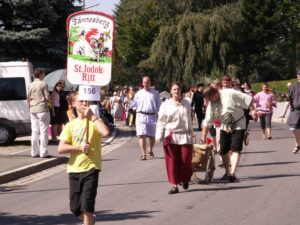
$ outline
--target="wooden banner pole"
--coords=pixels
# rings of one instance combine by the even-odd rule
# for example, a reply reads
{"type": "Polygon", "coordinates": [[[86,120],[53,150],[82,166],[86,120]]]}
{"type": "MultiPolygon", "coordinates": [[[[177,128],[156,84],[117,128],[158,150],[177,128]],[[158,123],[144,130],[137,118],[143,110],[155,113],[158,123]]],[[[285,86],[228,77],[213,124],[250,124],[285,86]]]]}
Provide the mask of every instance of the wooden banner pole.
{"type": "MultiPolygon", "coordinates": [[[[86,123],[86,144],[90,143],[88,142],[89,134],[89,118],[87,118],[86,123]]],[[[89,107],[89,101],[87,101],[87,107],[89,107]]]]}

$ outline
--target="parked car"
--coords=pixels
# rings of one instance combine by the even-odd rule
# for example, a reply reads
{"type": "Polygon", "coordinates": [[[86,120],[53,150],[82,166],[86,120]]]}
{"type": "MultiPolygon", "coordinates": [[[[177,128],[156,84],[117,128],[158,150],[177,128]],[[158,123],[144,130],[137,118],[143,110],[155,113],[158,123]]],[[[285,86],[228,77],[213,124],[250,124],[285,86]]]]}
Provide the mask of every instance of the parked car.
{"type": "Polygon", "coordinates": [[[32,81],[33,77],[33,68],[31,62],[0,62],[0,145],[9,145],[14,141],[16,137],[21,136],[30,135],[31,131],[30,114],[27,102],[28,86],[32,81]]]}

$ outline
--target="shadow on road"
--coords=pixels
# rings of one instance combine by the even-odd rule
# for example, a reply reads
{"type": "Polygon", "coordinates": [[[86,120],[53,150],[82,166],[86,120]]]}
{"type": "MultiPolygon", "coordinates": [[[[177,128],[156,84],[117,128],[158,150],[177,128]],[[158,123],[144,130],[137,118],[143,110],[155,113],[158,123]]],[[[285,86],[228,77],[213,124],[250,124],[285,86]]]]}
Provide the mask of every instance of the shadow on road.
{"type": "MultiPolygon", "coordinates": [[[[248,185],[246,186],[225,186],[214,188],[206,188],[207,186],[204,188],[198,188],[187,191],[190,192],[195,192],[202,191],[200,192],[207,191],[228,191],[233,190],[244,189],[255,188],[262,187],[262,185],[248,185]]],[[[214,181],[212,184],[217,182],[214,181]]],[[[228,184],[231,184],[227,182],[225,182],[228,184]]],[[[222,183],[224,183],[223,181],[222,183]]]]}
{"type": "MultiPolygon", "coordinates": [[[[44,216],[30,215],[13,215],[9,213],[1,212],[0,217],[1,224],[10,225],[47,225],[51,224],[52,225],[79,224],[80,220],[71,214],[49,215],[44,216]]],[[[112,211],[108,210],[106,211],[100,211],[96,212],[97,222],[106,221],[115,221],[130,220],[134,219],[135,220],[141,218],[149,218],[154,216],[150,215],[160,211],[140,211],[121,213],[109,213],[112,211]]]]}
{"type": "Polygon", "coordinates": [[[259,163],[249,164],[239,165],[239,167],[246,167],[259,166],[263,166],[278,165],[285,165],[289,164],[298,163],[297,161],[290,161],[288,162],[277,162],[263,163],[259,163]]]}
{"type": "Polygon", "coordinates": [[[268,153],[277,152],[275,151],[252,151],[250,152],[244,152],[240,153],[243,155],[244,154],[259,154],[268,153]]]}
{"type": "Polygon", "coordinates": [[[167,183],[167,181],[150,181],[146,182],[139,182],[123,183],[107,184],[102,184],[98,186],[105,187],[116,186],[131,185],[140,185],[149,184],[156,183],[154,184],[161,183],[167,183]]]}
{"type": "Polygon", "coordinates": [[[151,214],[158,212],[160,211],[143,211],[145,210],[139,211],[130,212],[118,213],[109,213],[113,211],[107,210],[105,211],[100,211],[96,213],[98,219],[96,220],[99,221],[116,221],[129,220],[142,218],[146,218],[153,217],[151,214]]]}
{"type": "Polygon", "coordinates": [[[10,225],[47,225],[51,224],[54,225],[73,224],[80,223],[80,220],[78,219],[70,213],[70,214],[50,215],[43,216],[31,215],[13,215],[8,213],[2,212],[0,214],[0,218],[1,224],[10,225]]]}
{"type": "Polygon", "coordinates": [[[300,176],[300,174],[298,173],[296,174],[277,174],[265,176],[254,176],[242,178],[240,180],[246,181],[249,180],[254,180],[269,179],[283,178],[287,177],[285,178],[292,177],[296,177],[300,176]]]}
{"type": "MultiPolygon", "coordinates": [[[[0,195],[5,194],[16,194],[33,193],[49,192],[56,191],[62,191],[69,190],[69,187],[58,188],[48,189],[43,189],[31,191],[26,191],[27,187],[28,186],[23,185],[13,186],[8,186],[2,185],[4,186],[0,186],[0,195]]],[[[1,218],[0,220],[1,222],[1,218]]]]}

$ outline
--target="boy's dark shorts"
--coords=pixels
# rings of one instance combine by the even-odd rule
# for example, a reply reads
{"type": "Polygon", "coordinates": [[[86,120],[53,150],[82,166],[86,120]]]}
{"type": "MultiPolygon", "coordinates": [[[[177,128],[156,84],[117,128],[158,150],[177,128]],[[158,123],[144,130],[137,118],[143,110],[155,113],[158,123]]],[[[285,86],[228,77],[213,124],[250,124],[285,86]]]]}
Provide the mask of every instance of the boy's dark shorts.
{"type": "Polygon", "coordinates": [[[241,152],[243,148],[243,142],[245,131],[246,130],[234,130],[233,132],[227,133],[226,131],[222,130],[221,129],[220,138],[220,151],[223,155],[227,154],[230,150],[234,152],[241,152]]]}
{"type": "Polygon", "coordinates": [[[211,126],[208,131],[209,131],[210,136],[214,138],[216,137],[216,128],[213,126],[211,126]]]}
{"type": "Polygon", "coordinates": [[[87,212],[94,213],[95,209],[95,200],[97,193],[98,184],[99,170],[93,168],[93,169],[90,170],[86,172],[78,173],[69,173],[70,196],[70,209],[76,217],[80,216],[83,211],[87,212]]]}

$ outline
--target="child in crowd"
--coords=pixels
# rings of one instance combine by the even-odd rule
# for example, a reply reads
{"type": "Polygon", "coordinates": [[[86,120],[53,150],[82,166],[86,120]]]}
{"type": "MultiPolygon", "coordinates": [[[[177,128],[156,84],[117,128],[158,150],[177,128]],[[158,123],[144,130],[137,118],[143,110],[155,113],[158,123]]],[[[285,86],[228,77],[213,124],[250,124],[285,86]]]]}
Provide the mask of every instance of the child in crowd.
{"type": "Polygon", "coordinates": [[[59,154],[70,154],[70,157],[67,170],[69,174],[70,194],[70,207],[75,216],[80,217],[83,221],[83,225],[91,225],[95,223],[95,217],[94,212],[95,204],[95,200],[97,193],[99,171],[101,171],[101,137],[109,135],[109,129],[100,118],[96,116],[88,106],[86,101],[80,101],[79,98],[78,91],[71,96],[71,104],[77,110],[78,117],[66,124],[60,136],[60,142],[58,148],[59,154]]]}

